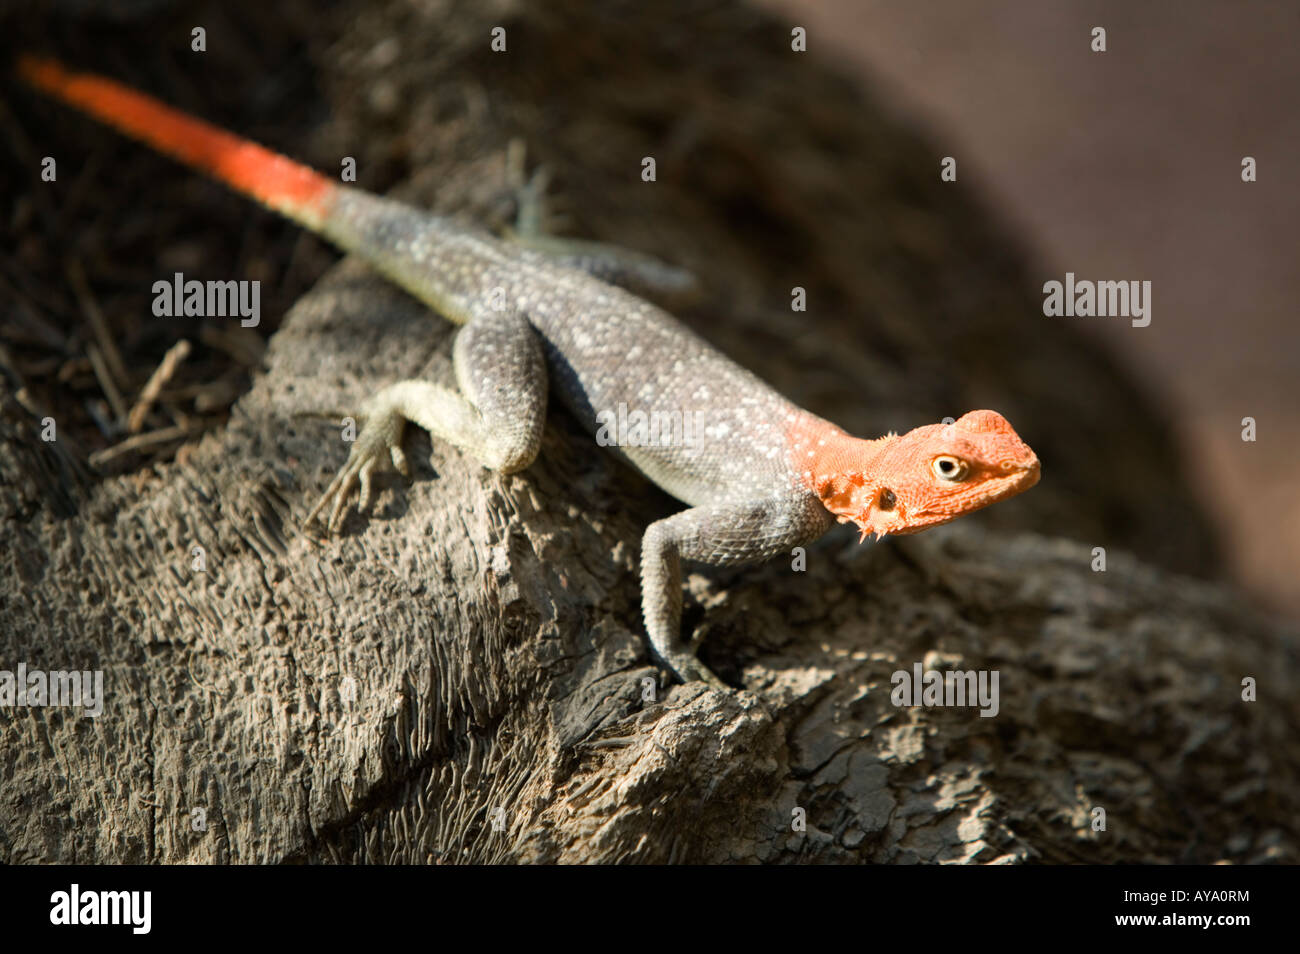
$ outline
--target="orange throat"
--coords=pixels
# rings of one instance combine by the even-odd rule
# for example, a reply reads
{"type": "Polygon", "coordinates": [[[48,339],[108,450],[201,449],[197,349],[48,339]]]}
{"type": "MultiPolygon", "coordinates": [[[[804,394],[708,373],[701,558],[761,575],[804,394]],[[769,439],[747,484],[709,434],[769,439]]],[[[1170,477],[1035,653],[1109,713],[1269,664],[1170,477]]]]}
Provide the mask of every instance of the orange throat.
{"type": "MultiPolygon", "coordinates": [[[[869,526],[871,507],[875,494],[874,488],[868,484],[864,474],[851,472],[832,475],[814,486],[819,498],[828,511],[836,515],[839,523],[855,523],[861,530],[859,542],[864,542],[873,529],[869,526]]],[[[884,533],[877,532],[879,537],[883,537],[884,533]]]]}
{"type": "Polygon", "coordinates": [[[871,462],[882,449],[898,437],[892,434],[877,440],[856,438],[820,419],[811,418],[797,422],[788,433],[791,465],[802,483],[816,494],[823,505],[842,523],[853,523],[861,529],[860,543],[872,532],[883,538],[885,532],[872,525],[871,517],[879,492],[870,470],[871,462]]]}

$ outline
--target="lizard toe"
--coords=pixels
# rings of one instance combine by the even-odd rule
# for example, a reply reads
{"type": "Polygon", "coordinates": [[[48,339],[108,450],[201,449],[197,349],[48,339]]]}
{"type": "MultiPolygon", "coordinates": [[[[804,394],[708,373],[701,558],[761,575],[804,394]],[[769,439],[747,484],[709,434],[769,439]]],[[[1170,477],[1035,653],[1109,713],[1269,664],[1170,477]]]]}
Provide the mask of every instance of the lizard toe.
{"type": "Polygon", "coordinates": [[[700,681],[717,690],[727,690],[731,688],[719,678],[696,656],[692,654],[679,654],[669,661],[670,666],[683,682],[700,681]]]}

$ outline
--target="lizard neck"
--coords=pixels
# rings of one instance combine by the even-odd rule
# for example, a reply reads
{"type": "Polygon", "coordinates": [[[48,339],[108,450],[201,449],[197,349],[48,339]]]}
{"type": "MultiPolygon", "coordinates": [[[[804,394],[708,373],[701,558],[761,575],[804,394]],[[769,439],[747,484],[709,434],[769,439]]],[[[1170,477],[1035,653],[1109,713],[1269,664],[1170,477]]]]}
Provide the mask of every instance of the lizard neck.
{"type": "Polygon", "coordinates": [[[876,464],[882,452],[900,438],[893,434],[874,440],[858,438],[819,418],[799,422],[790,430],[789,439],[791,465],[802,484],[816,494],[823,505],[842,523],[852,522],[863,528],[864,539],[869,516],[882,487],[876,464]]]}

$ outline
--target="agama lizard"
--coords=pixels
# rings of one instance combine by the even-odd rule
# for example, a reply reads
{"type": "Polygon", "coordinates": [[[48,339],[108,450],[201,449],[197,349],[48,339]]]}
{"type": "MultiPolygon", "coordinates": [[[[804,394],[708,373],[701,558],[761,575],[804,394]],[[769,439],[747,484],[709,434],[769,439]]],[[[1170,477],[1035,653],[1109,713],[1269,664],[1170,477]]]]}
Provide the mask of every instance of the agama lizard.
{"type": "Polygon", "coordinates": [[[647,477],[690,508],[648,525],[641,549],[642,609],[650,644],[681,679],[701,679],[722,687],[681,634],[681,559],[722,566],[762,560],[810,543],[838,522],[853,522],[866,535],[909,534],[933,527],[1027,490],[1039,480],[1040,461],[1001,415],[988,409],[874,440],[857,438],[796,405],[720,353],[665,311],[566,262],[341,183],[103,77],[68,71],[54,61],[22,58],[18,72],[32,85],[242,192],[356,255],[458,326],[453,355],[458,387],[409,379],[380,390],[359,409],[364,424],[343,467],[304,522],[304,527],[328,508],[330,533],[338,527],[357,487],[361,512],[370,507],[373,474],[388,463],[410,474],[401,445],[406,422],[413,422],[504,475],[522,471],[538,455],[550,383],[560,399],[593,434],[619,406],[686,418],[703,410],[703,427],[694,440],[626,441],[616,449],[647,477]]]}

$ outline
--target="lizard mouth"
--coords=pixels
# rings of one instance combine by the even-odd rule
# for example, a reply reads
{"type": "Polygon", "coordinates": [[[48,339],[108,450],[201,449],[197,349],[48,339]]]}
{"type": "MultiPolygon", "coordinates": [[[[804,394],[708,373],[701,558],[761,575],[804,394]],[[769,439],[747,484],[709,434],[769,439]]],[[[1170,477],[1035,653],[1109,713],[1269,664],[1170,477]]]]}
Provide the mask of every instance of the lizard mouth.
{"type": "Polygon", "coordinates": [[[1041,480],[1041,464],[1035,455],[1026,463],[1008,461],[1001,466],[1006,475],[998,479],[999,486],[980,501],[944,510],[913,509],[906,506],[892,494],[888,494],[889,508],[882,509],[873,497],[866,505],[861,505],[860,498],[854,499],[851,506],[833,510],[839,523],[853,523],[860,531],[859,544],[865,543],[873,533],[878,541],[890,535],[899,536],[911,535],[952,522],[962,516],[1019,494],[1035,486],[1041,480]]]}
{"type": "Polygon", "coordinates": [[[1034,486],[1039,482],[1041,475],[1041,468],[1039,460],[1036,456],[1031,463],[1026,467],[1019,486],[1021,490],[1026,490],[1034,486]]]}

